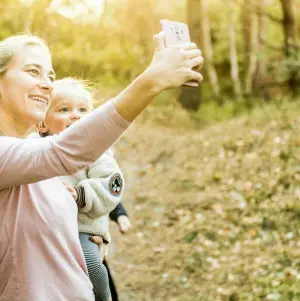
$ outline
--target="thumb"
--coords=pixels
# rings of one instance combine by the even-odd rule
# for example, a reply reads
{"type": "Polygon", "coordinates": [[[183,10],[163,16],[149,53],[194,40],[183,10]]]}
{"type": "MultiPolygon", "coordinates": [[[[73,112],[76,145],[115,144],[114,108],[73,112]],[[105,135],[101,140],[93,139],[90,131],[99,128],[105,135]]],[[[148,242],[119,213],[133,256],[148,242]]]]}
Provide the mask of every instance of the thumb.
{"type": "Polygon", "coordinates": [[[125,229],[126,228],[123,222],[120,222],[119,224],[119,228],[122,233],[125,229]]]}
{"type": "Polygon", "coordinates": [[[160,50],[164,48],[165,48],[165,35],[163,31],[161,31],[161,32],[153,36],[153,42],[155,50],[160,50]]]}

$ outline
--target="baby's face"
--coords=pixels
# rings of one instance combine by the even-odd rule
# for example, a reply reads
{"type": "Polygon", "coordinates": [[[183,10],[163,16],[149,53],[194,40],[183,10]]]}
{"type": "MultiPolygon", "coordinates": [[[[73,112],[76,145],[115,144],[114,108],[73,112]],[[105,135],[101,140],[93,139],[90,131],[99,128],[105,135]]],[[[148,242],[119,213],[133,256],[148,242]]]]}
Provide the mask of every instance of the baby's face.
{"type": "Polygon", "coordinates": [[[57,134],[67,128],[80,119],[92,110],[92,102],[85,91],[82,90],[78,87],[74,86],[75,87],[60,87],[55,91],[54,89],[54,97],[45,119],[44,122],[48,130],[48,134],[57,134]]]}

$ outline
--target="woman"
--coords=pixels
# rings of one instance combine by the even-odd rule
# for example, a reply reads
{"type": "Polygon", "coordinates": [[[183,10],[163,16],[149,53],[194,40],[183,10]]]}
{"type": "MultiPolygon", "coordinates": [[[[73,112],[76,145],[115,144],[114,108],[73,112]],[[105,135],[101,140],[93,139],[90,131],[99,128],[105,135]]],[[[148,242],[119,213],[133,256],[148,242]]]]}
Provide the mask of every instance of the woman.
{"type": "Polygon", "coordinates": [[[0,132],[0,198],[0,301],[94,301],[92,286],[88,276],[78,237],[77,218],[77,208],[72,196],[56,176],[71,175],[92,163],[119,138],[130,124],[160,91],[173,87],[177,87],[189,80],[202,81],[201,74],[191,69],[202,64],[201,53],[193,43],[164,49],[164,35],[159,33],[154,39],[156,49],[150,66],[122,92],[116,97],[61,133],[44,139],[23,139],[30,128],[44,119],[51,100],[54,77],[49,49],[42,40],[33,36],[15,36],[0,42],[0,132]]]}

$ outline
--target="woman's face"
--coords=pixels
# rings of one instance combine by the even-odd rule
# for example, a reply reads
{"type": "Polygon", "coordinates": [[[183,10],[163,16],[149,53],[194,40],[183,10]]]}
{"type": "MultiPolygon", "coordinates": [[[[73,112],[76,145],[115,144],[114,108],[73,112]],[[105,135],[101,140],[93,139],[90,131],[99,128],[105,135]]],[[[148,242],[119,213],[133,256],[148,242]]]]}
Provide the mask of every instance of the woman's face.
{"type": "Polygon", "coordinates": [[[26,46],[17,54],[13,58],[4,74],[0,78],[0,102],[1,110],[5,112],[16,124],[16,126],[31,127],[44,119],[50,104],[52,94],[54,75],[50,53],[45,47],[39,46],[33,46],[26,46]]]}

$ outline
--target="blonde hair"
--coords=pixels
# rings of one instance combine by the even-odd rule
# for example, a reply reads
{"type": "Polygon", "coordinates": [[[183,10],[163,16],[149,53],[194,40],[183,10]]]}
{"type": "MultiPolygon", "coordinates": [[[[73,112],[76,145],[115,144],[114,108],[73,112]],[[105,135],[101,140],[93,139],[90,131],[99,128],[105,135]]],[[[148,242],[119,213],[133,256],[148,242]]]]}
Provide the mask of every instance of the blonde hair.
{"type": "Polygon", "coordinates": [[[50,52],[49,48],[45,42],[45,41],[38,37],[33,35],[16,35],[7,38],[1,41],[0,42],[0,74],[2,74],[6,71],[7,67],[15,55],[20,51],[26,46],[40,46],[44,47],[50,52]]]}
{"type": "Polygon", "coordinates": [[[90,100],[93,106],[94,102],[93,104],[93,88],[90,82],[87,80],[78,79],[70,77],[69,77],[58,80],[57,79],[54,83],[54,92],[56,87],[57,88],[61,87],[62,88],[68,86],[74,87],[74,86],[78,88],[83,92],[85,93],[89,101],[90,100]]]}

